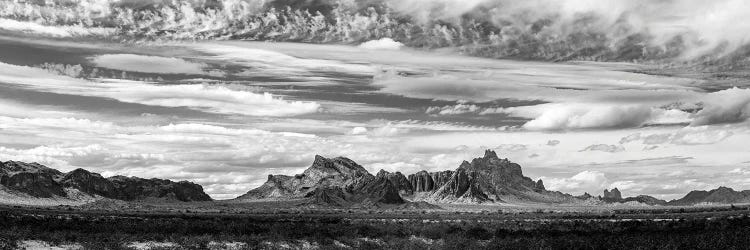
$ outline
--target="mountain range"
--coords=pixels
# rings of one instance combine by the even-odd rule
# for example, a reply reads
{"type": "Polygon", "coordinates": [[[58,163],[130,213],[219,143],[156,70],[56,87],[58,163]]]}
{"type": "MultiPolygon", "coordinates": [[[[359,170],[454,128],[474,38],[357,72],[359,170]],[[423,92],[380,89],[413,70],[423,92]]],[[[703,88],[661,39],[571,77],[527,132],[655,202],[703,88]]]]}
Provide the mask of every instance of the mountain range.
{"type": "Polygon", "coordinates": [[[318,155],[311,166],[302,173],[294,176],[276,175],[269,175],[265,184],[235,199],[235,201],[286,200],[303,199],[312,204],[338,206],[349,206],[353,205],[366,206],[382,204],[404,204],[417,202],[477,204],[482,203],[581,203],[591,199],[605,203],[626,203],[633,202],[651,205],[677,205],[724,204],[750,202],[750,191],[737,191],[724,187],[709,191],[693,191],[681,199],[667,201],[646,195],[623,198],[619,189],[604,190],[603,196],[594,197],[587,193],[583,195],[576,196],[546,189],[541,179],[535,181],[523,175],[521,166],[506,159],[500,159],[494,151],[486,150],[484,156],[460,163],[457,169],[434,172],[421,171],[407,176],[399,172],[392,173],[381,169],[375,176],[371,174],[364,168],[346,157],[327,158],[318,155]]]}
{"type": "Polygon", "coordinates": [[[98,174],[80,168],[66,173],[35,163],[27,163],[15,161],[0,162],[0,193],[13,197],[71,199],[80,199],[82,195],[91,198],[106,198],[127,201],[157,200],[170,201],[208,201],[213,200],[203,190],[200,185],[185,181],[176,182],[160,179],[146,179],[135,177],[116,176],[105,178],[98,174]]]}
{"type": "MultiPolygon", "coordinates": [[[[383,170],[374,175],[352,160],[345,157],[328,158],[317,155],[311,166],[301,173],[293,176],[281,175],[269,175],[264,184],[232,200],[234,202],[277,201],[299,200],[308,205],[334,207],[383,207],[436,208],[431,204],[534,203],[547,203],[570,204],[590,202],[607,203],[637,203],[666,206],[670,205],[681,206],[705,204],[750,203],[750,190],[738,191],[725,187],[707,191],[692,191],[682,198],[668,201],[645,195],[623,198],[619,189],[604,190],[603,195],[595,197],[587,193],[576,196],[546,189],[541,179],[536,181],[524,176],[520,165],[498,157],[494,151],[488,149],[483,156],[462,163],[454,170],[431,172],[421,171],[407,176],[399,172],[393,173],[383,170]]],[[[173,182],[169,180],[119,176],[105,178],[99,174],[80,169],[65,173],[39,164],[14,161],[0,162],[0,203],[12,203],[22,198],[41,199],[64,199],[84,201],[91,201],[103,198],[126,201],[166,201],[183,202],[212,200],[200,185],[186,181],[173,182]]]]}

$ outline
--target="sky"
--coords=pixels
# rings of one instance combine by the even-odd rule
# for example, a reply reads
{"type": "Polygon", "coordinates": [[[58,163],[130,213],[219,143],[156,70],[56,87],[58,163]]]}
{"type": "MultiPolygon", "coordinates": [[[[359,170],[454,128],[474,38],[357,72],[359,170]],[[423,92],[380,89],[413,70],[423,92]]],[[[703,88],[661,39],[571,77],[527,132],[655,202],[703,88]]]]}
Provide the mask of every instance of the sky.
{"type": "Polygon", "coordinates": [[[103,40],[65,40],[73,32],[94,32],[80,27],[44,26],[4,19],[0,21],[0,136],[0,160],[38,162],[65,172],[81,167],[108,176],[120,175],[194,181],[216,200],[234,198],[262,184],[269,174],[298,174],[310,165],[315,155],[349,157],[373,173],[381,169],[409,174],[423,170],[432,171],[455,169],[464,160],[480,157],[486,149],[495,150],[499,156],[520,164],[526,176],[543,180],[547,189],[571,193],[601,195],[603,190],[617,187],[626,196],[645,194],[664,199],[678,199],[691,190],[708,190],[722,185],[741,190],[750,189],[750,120],[750,90],[731,86],[718,87],[705,80],[632,73],[649,66],[626,63],[563,62],[556,63],[475,58],[445,51],[414,49],[388,38],[347,45],[224,41],[122,43],[103,40]]]}

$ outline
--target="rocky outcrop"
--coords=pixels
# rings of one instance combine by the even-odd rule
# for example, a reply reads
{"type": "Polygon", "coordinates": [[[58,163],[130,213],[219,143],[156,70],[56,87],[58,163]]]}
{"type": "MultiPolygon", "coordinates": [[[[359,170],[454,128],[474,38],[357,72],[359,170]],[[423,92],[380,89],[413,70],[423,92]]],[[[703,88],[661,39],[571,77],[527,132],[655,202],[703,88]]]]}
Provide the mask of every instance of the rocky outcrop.
{"type": "Polygon", "coordinates": [[[447,171],[433,172],[421,171],[414,174],[408,175],[408,180],[411,185],[414,192],[427,192],[434,191],[447,183],[452,177],[454,171],[446,170],[447,171]]]}
{"type": "Polygon", "coordinates": [[[459,168],[448,182],[436,191],[432,196],[439,200],[455,200],[467,202],[474,202],[479,203],[491,200],[480,185],[481,181],[479,178],[479,173],[475,172],[468,172],[467,170],[459,168]]]}
{"type": "Polygon", "coordinates": [[[644,204],[649,205],[665,205],[668,203],[665,201],[651,196],[645,195],[640,195],[633,197],[629,197],[623,198],[620,191],[616,187],[611,190],[605,189],[602,197],[600,197],[601,200],[608,203],[618,203],[635,202],[644,204]]]}
{"type": "Polygon", "coordinates": [[[622,199],[621,193],[617,188],[613,188],[611,191],[606,189],[604,190],[602,199],[607,202],[620,202],[622,199]]]}
{"type": "Polygon", "coordinates": [[[68,173],[66,173],[60,182],[63,186],[77,189],[85,193],[99,195],[104,197],[113,198],[118,196],[118,191],[112,182],[98,174],[79,168],[68,173]]]}
{"type": "Polygon", "coordinates": [[[445,170],[447,171],[431,172],[429,173],[431,178],[432,178],[434,184],[434,188],[433,190],[437,189],[440,187],[445,185],[452,177],[455,171],[449,170],[445,170]]]}
{"type": "Polygon", "coordinates": [[[169,180],[155,179],[146,179],[120,176],[105,178],[98,174],[81,169],[77,169],[67,173],[60,172],[37,163],[10,162],[0,162],[0,184],[8,189],[39,198],[65,197],[69,194],[65,189],[74,189],[88,195],[128,201],[154,199],[160,199],[178,201],[207,201],[211,200],[200,185],[185,181],[175,182],[169,180]]]}
{"type": "Polygon", "coordinates": [[[313,203],[318,204],[325,204],[333,206],[345,206],[350,204],[346,199],[346,196],[343,190],[339,187],[322,187],[318,188],[312,192],[308,193],[307,197],[312,197],[313,203]]]}
{"type": "Polygon", "coordinates": [[[62,173],[56,170],[49,168],[37,163],[26,163],[14,161],[0,162],[0,184],[9,189],[39,198],[64,197],[66,193],[63,186],[58,183],[57,179],[61,179],[62,173]]]}
{"type": "Polygon", "coordinates": [[[411,195],[414,191],[412,186],[409,180],[400,172],[391,173],[384,170],[380,170],[376,176],[376,177],[381,178],[386,178],[394,184],[399,192],[407,195],[411,195]]]}
{"type": "Polygon", "coordinates": [[[425,192],[434,190],[435,185],[431,175],[426,171],[424,170],[408,176],[408,180],[414,192],[425,192]]]}
{"type": "Polygon", "coordinates": [[[169,180],[159,179],[154,178],[150,179],[146,179],[135,177],[116,176],[106,179],[112,182],[116,191],[116,195],[110,198],[125,200],[133,200],[162,199],[178,201],[210,201],[211,197],[204,193],[202,186],[191,182],[185,181],[174,182],[169,180]]]}
{"type": "Polygon", "coordinates": [[[542,180],[540,178],[536,183],[535,188],[534,186],[535,191],[541,191],[546,190],[542,180]]]}
{"type": "Polygon", "coordinates": [[[64,188],[54,180],[53,176],[45,173],[31,173],[21,172],[23,173],[18,173],[11,176],[3,176],[0,180],[0,184],[10,189],[36,197],[43,198],[49,198],[57,196],[62,197],[66,195],[64,188]]]}
{"type": "Polygon", "coordinates": [[[405,203],[405,200],[400,196],[398,187],[388,178],[384,176],[379,176],[374,180],[370,182],[361,189],[363,190],[357,190],[355,194],[358,195],[364,196],[366,204],[400,204],[405,203]]]}
{"type": "Polygon", "coordinates": [[[744,203],[750,202],[750,190],[740,191],[736,191],[730,188],[722,186],[716,189],[705,191],[692,191],[682,198],[675,200],[669,201],[667,205],[685,205],[708,204],[721,204],[744,203]]]}
{"type": "Polygon", "coordinates": [[[575,198],[583,200],[587,200],[593,198],[593,196],[586,192],[582,195],[575,196],[575,198]]]}

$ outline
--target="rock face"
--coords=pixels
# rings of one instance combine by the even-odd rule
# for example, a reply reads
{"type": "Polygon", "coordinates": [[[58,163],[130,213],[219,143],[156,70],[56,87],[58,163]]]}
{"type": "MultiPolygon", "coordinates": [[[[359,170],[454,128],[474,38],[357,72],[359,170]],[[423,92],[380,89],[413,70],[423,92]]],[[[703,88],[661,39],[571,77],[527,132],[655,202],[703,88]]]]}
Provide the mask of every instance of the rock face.
{"type": "Polygon", "coordinates": [[[414,192],[428,192],[433,191],[444,185],[450,180],[453,175],[454,171],[446,170],[447,171],[433,172],[421,171],[414,174],[408,176],[408,180],[411,185],[414,192]]]}
{"type": "Polygon", "coordinates": [[[384,170],[380,170],[376,176],[376,177],[381,178],[385,178],[392,182],[391,183],[395,185],[398,191],[406,195],[411,195],[414,191],[410,181],[400,172],[391,173],[384,170]]]}
{"type": "Polygon", "coordinates": [[[356,205],[391,204],[400,204],[405,203],[399,192],[410,193],[411,188],[406,177],[399,173],[391,173],[384,171],[379,172],[377,176],[374,176],[361,166],[348,158],[338,157],[330,159],[317,155],[312,165],[302,173],[294,176],[270,175],[266,183],[235,199],[236,200],[276,199],[280,200],[289,199],[309,199],[314,203],[322,205],[347,206],[356,205]]]}
{"type": "Polygon", "coordinates": [[[621,192],[616,188],[614,188],[610,191],[606,189],[605,189],[603,193],[603,200],[609,202],[618,202],[622,200],[621,192]]]}
{"type": "Polygon", "coordinates": [[[61,184],[67,187],[71,187],[79,190],[85,193],[94,194],[106,197],[117,197],[118,193],[113,183],[100,175],[99,174],[90,172],[80,168],[65,174],[61,181],[61,184]]]}
{"type": "Polygon", "coordinates": [[[169,180],[153,179],[145,179],[134,177],[128,177],[118,176],[105,178],[98,174],[81,169],[77,169],[67,173],[62,173],[58,171],[36,163],[10,162],[0,162],[0,185],[17,192],[39,198],[67,197],[66,189],[75,189],[86,194],[127,201],[153,199],[163,199],[179,201],[208,201],[212,199],[203,191],[201,186],[187,181],[175,182],[169,180]]]}
{"type": "Polygon", "coordinates": [[[482,181],[479,176],[479,172],[468,171],[465,169],[459,168],[453,175],[449,181],[437,190],[433,195],[436,199],[443,200],[458,200],[468,202],[483,202],[492,200],[481,186],[482,181]]]}
{"type": "Polygon", "coordinates": [[[154,179],[146,179],[135,177],[116,176],[106,179],[112,182],[115,189],[114,199],[127,200],[143,200],[155,198],[182,201],[210,201],[211,197],[204,193],[203,189],[200,185],[186,181],[172,182],[174,181],[152,178],[154,179]]]}
{"type": "Polygon", "coordinates": [[[687,195],[680,199],[669,201],[667,205],[692,205],[709,203],[707,204],[720,204],[743,203],[750,202],[750,190],[736,191],[730,188],[724,186],[708,191],[690,191],[687,195]]]}

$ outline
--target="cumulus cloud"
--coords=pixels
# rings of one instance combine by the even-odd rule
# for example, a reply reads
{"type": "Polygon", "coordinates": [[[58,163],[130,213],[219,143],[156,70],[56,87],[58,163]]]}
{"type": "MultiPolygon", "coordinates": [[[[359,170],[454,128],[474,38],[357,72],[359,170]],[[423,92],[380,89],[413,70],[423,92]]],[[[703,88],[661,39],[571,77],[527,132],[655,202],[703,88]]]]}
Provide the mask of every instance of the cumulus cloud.
{"type": "Polygon", "coordinates": [[[402,48],[405,45],[401,43],[393,40],[394,39],[388,38],[381,38],[383,39],[367,41],[363,43],[358,46],[360,48],[374,50],[398,50],[402,48]]]}
{"type": "Polygon", "coordinates": [[[626,106],[618,105],[548,105],[539,116],[524,124],[524,128],[532,130],[556,130],[614,128],[637,127],[645,123],[651,116],[651,108],[635,105],[626,106]]]}
{"type": "Polygon", "coordinates": [[[724,123],[742,122],[750,118],[750,89],[735,88],[720,91],[708,94],[703,99],[704,105],[703,109],[698,112],[695,119],[691,124],[695,126],[724,123]]]}
{"type": "Polygon", "coordinates": [[[200,63],[189,62],[179,58],[175,58],[130,54],[105,54],[89,58],[90,61],[99,67],[127,71],[148,73],[171,74],[204,74],[204,69],[207,65],[200,63]]]}
{"type": "Polygon", "coordinates": [[[349,133],[353,135],[357,135],[366,134],[368,131],[368,129],[364,127],[354,127],[349,133]]]}
{"type": "Polygon", "coordinates": [[[256,116],[286,116],[317,112],[321,105],[313,102],[293,101],[287,101],[268,93],[259,94],[247,91],[235,90],[222,86],[200,84],[188,85],[166,85],[162,86],[148,85],[133,85],[125,86],[115,82],[111,86],[118,91],[105,94],[120,101],[170,107],[187,107],[210,112],[256,116]]]}

